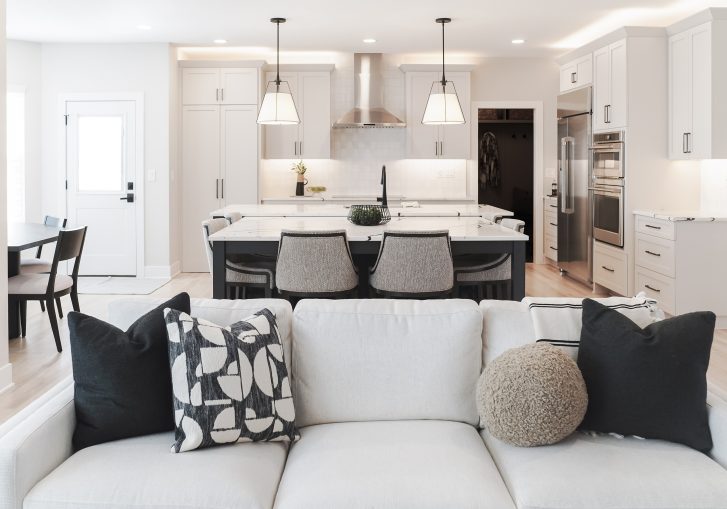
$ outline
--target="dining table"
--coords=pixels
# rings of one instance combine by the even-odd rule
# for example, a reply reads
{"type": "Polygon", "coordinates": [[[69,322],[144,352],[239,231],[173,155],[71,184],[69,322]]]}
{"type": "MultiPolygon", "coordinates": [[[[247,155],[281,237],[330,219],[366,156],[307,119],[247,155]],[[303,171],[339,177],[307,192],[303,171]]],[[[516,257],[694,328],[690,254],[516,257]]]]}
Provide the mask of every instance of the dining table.
{"type": "MultiPolygon", "coordinates": [[[[61,228],[56,226],[50,226],[38,223],[8,223],[8,244],[8,278],[20,274],[20,268],[21,252],[57,241],[61,228]]],[[[8,317],[9,339],[20,337],[19,306],[18,302],[8,298],[8,317]]]]}
{"type": "Polygon", "coordinates": [[[361,226],[353,224],[343,217],[244,217],[210,236],[213,252],[213,298],[224,299],[226,295],[225,262],[229,255],[259,255],[276,257],[281,231],[318,231],[345,230],[351,254],[359,273],[359,296],[364,297],[368,290],[368,269],[378,252],[385,231],[419,231],[448,230],[450,237],[453,256],[466,255],[484,255],[504,253],[510,254],[511,272],[511,299],[518,301],[525,297],[525,269],[526,261],[525,250],[529,236],[480,217],[461,216],[445,217],[403,217],[395,216],[386,224],[375,226],[361,226]]]}

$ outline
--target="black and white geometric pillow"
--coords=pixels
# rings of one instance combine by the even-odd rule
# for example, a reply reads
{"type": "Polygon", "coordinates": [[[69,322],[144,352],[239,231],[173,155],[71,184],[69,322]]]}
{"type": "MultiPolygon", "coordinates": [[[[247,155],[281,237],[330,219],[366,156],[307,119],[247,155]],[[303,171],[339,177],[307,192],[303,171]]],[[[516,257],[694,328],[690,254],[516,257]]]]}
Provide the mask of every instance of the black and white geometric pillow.
{"type": "Polygon", "coordinates": [[[288,375],[274,314],[267,308],[244,320],[227,327],[223,327],[172,309],[164,309],[168,333],[176,428],[175,442],[171,452],[180,452],[241,441],[295,441],[300,437],[295,424],[295,413],[288,375]]]}

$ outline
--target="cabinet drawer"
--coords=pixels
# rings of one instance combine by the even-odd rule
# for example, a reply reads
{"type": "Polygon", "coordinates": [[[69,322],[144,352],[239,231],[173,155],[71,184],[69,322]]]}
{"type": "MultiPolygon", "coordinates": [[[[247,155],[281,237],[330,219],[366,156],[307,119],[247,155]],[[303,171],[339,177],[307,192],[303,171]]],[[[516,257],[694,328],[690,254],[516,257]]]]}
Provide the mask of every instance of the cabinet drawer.
{"type": "Polygon", "coordinates": [[[544,245],[544,251],[545,257],[552,260],[557,262],[558,245],[557,241],[557,237],[554,237],[546,235],[544,245]]]}
{"type": "Polygon", "coordinates": [[[675,240],[675,224],[674,222],[642,216],[636,216],[635,227],[636,231],[642,233],[671,240],[675,240]]]}
{"type": "Polygon", "coordinates": [[[545,235],[553,237],[557,239],[558,235],[558,230],[557,223],[550,222],[546,217],[545,228],[545,235]]]}
{"type": "Polygon", "coordinates": [[[642,267],[637,266],[635,277],[635,293],[643,292],[650,298],[652,298],[658,302],[660,308],[666,312],[671,314],[675,314],[675,280],[671,278],[642,267]]]}
{"type": "Polygon", "coordinates": [[[594,282],[611,290],[621,295],[626,295],[628,286],[627,267],[627,263],[626,254],[605,248],[596,243],[594,249],[594,255],[593,278],[594,282]]]}
{"type": "Polygon", "coordinates": [[[640,266],[670,277],[675,277],[675,242],[657,237],[640,233],[636,233],[635,260],[636,265],[640,266]]]}
{"type": "Polygon", "coordinates": [[[544,216],[546,224],[551,223],[557,226],[558,222],[558,216],[556,212],[552,209],[546,208],[545,211],[544,216]]]}

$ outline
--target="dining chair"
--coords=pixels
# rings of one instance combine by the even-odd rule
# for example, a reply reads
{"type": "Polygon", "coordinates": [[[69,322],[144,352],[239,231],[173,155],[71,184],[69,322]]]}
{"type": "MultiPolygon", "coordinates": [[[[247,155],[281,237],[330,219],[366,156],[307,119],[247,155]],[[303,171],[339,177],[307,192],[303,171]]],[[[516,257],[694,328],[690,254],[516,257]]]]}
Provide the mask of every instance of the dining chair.
{"type": "MultiPolygon", "coordinates": [[[[37,247],[35,258],[31,258],[21,259],[19,273],[23,274],[46,273],[50,272],[52,262],[41,258],[43,246],[42,245],[37,247]]],[[[65,228],[67,223],[67,219],[46,215],[43,223],[45,226],[49,226],[61,228],[65,228]]],[[[42,311],[45,312],[45,303],[40,300],[40,306],[42,311]]],[[[62,310],[60,306],[60,299],[57,303],[61,319],[62,317],[62,310]]]]}
{"type": "Polygon", "coordinates": [[[280,237],[276,270],[276,286],[279,293],[285,297],[332,298],[351,296],[358,287],[359,277],[351,255],[345,230],[321,231],[293,231],[283,230],[280,237]]]}
{"type": "MultiPolygon", "coordinates": [[[[507,253],[497,255],[493,260],[483,256],[474,257],[470,255],[455,258],[455,265],[454,269],[456,294],[462,298],[464,287],[473,287],[475,300],[479,301],[483,299],[510,299],[512,277],[511,268],[511,255],[507,253]]],[[[502,218],[500,225],[521,233],[525,232],[525,221],[509,218],[502,218]]]]}
{"type": "Polygon", "coordinates": [[[232,224],[242,219],[243,215],[239,212],[228,212],[224,214],[224,218],[227,220],[229,224],[232,224]]]}
{"type": "Polygon", "coordinates": [[[396,298],[423,298],[444,297],[451,293],[453,286],[453,263],[449,233],[445,230],[439,231],[384,231],[378,257],[374,266],[370,270],[370,286],[379,295],[396,298]]]}
{"type": "MultiPolygon", "coordinates": [[[[226,259],[226,275],[225,283],[227,296],[231,298],[234,289],[236,299],[242,295],[245,299],[248,287],[262,288],[266,298],[270,298],[275,287],[275,263],[270,261],[261,261],[253,259],[237,258],[233,261],[226,259]]],[[[214,218],[202,222],[202,232],[210,273],[213,274],[213,254],[212,243],[208,238],[213,234],[221,230],[230,224],[226,218],[214,218]]]]}
{"type": "Polygon", "coordinates": [[[60,231],[57,242],[53,259],[49,273],[45,274],[19,274],[8,279],[8,298],[19,301],[20,314],[21,336],[26,337],[27,301],[32,300],[45,301],[52,330],[58,353],[62,351],[59,328],[54,307],[54,301],[65,295],[70,295],[74,311],[80,311],[78,295],[78,275],[87,227],[78,228],[60,231]],[[72,275],[58,274],[58,268],[60,263],[69,260],[74,260],[72,275]]]}

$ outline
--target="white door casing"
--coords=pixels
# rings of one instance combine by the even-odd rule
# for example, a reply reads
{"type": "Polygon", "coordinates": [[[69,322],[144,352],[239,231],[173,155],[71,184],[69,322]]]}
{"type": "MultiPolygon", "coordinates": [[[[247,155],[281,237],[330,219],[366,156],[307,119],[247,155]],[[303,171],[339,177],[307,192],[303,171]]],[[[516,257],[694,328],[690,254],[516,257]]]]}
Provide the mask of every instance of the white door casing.
{"type": "Polygon", "coordinates": [[[83,252],[80,274],[85,275],[107,275],[130,276],[143,275],[143,196],[141,192],[143,169],[139,152],[143,152],[140,121],[141,100],[104,99],[100,97],[92,99],[68,99],[64,101],[66,173],[66,212],[70,225],[86,225],[88,230],[83,252]],[[133,195],[133,201],[124,199],[129,195],[133,195]]]}

